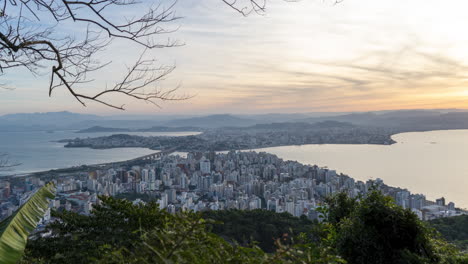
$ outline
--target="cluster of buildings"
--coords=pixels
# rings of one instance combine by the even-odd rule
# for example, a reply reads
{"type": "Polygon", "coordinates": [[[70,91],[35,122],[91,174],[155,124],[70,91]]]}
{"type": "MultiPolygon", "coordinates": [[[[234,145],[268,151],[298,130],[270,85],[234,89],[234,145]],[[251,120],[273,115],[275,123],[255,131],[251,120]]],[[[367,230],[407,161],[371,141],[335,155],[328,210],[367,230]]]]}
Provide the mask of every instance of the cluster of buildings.
{"type": "MultiPolygon", "coordinates": [[[[99,202],[99,195],[106,195],[129,198],[136,202],[152,200],[157,201],[160,207],[172,212],[190,210],[195,211],[237,209],[243,210],[264,209],[271,210],[279,213],[286,212],[298,217],[304,215],[311,219],[319,219],[319,208],[327,197],[342,191],[353,197],[366,194],[370,188],[378,188],[385,194],[392,196],[398,205],[412,210],[422,219],[426,220],[466,213],[454,207],[453,203],[446,203],[444,197],[434,202],[426,200],[424,195],[411,193],[407,190],[388,186],[381,180],[362,182],[327,168],[306,165],[292,161],[285,161],[272,154],[264,153],[231,151],[226,153],[200,152],[189,153],[184,157],[177,155],[165,155],[156,160],[148,160],[137,165],[127,165],[111,166],[90,171],[67,173],[53,178],[57,187],[56,199],[50,202],[50,207],[54,209],[72,210],[83,214],[90,214],[94,205],[99,202]]],[[[0,180],[0,217],[4,218],[10,215],[39,187],[44,185],[44,180],[34,176],[23,178],[14,178],[7,180],[0,180]]],[[[45,221],[49,219],[47,214],[45,221]]]]}
{"type": "Polygon", "coordinates": [[[209,129],[200,134],[194,135],[170,137],[166,136],[155,136],[149,137],[133,135],[121,134],[91,138],[85,138],[65,139],[59,141],[67,143],[64,147],[75,148],[87,147],[98,149],[102,149],[126,147],[143,147],[156,150],[176,148],[177,150],[186,152],[212,150],[219,151],[250,149],[279,146],[311,144],[374,144],[389,145],[396,142],[390,138],[396,129],[382,128],[360,127],[345,123],[330,121],[325,121],[317,124],[297,123],[280,123],[257,125],[249,127],[234,127],[213,129],[209,129]]]}

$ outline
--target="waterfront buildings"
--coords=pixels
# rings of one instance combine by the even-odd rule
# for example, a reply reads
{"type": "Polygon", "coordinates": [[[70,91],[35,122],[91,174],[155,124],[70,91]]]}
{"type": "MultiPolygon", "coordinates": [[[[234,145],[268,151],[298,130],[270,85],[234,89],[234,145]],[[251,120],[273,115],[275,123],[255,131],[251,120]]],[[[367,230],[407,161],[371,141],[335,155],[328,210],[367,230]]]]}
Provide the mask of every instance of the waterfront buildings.
{"type": "MultiPolygon", "coordinates": [[[[383,193],[393,197],[397,204],[414,212],[422,219],[430,219],[467,213],[456,208],[453,202],[446,204],[444,197],[433,202],[427,200],[423,194],[413,194],[408,190],[387,186],[379,179],[372,181],[362,182],[328,168],[306,165],[293,161],[285,161],[272,154],[264,153],[231,151],[226,153],[204,152],[188,153],[186,157],[175,155],[163,156],[158,160],[148,160],[137,165],[119,166],[68,173],[53,177],[57,187],[57,196],[49,206],[56,210],[70,210],[85,214],[90,214],[94,205],[99,202],[99,195],[110,195],[134,200],[138,202],[153,200],[159,204],[160,208],[164,208],[171,212],[190,210],[194,211],[235,209],[250,210],[262,208],[280,213],[287,212],[295,216],[305,216],[311,219],[320,219],[319,207],[324,205],[325,198],[341,191],[352,197],[364,196],[372,188],[380,189],[383,193]]],[[[1,217],[7,217],[26,201],[33,191],[45,183],[47,175],[41,177],[34,176],[0,181],[1,217]]]]}

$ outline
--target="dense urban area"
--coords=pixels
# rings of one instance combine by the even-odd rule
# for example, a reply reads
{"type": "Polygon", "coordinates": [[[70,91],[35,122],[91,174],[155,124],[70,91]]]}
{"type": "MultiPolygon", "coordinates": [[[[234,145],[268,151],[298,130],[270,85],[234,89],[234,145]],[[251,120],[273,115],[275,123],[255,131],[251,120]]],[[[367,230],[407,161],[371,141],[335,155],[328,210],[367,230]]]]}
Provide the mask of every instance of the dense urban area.
{"type": "MultiPolygon", "coordinates": [[[[49,180],[53,180],[57,187],[57,197],[49,203],[51,209],[70,210],[84,214],[89,214],[101,195],[115,196],[132,200],[136,203],[155,200],[159,203],[160,208],[164,208],[171,212],[190,210],[195,211],[234,209],[249,210],[262,208],[276,212],[287,212],[296,217],[303,215],[310,219],[320,219],[319,207],[323,204],[325,197],[341,192],[346,192],[351,198],[366,194],[370,188],[378,188],[385,194],[392,196],[397,204],[416,213],[420,219],[427,220],[463,214],[468,212],[456,208],[454,202],[446,202],[444,197],[430,202],[423,194],[413,194],[408,190],[385,185],[382,180],[357,181],[347,175],[339,174],[334,170],[322,167],[305,165],[292,161],[285,161],[274,155],[266,153],[231,151],[227,153],[203,152],[191,152],[185,157],[177,155],[163,155],[155,159],[141,160],[136,164],[121,164],[104,165],[100,168],[75,169],[58,173],[48,173],[34,174],[24,177],[3,178],[0,182],[1,218],[5,218],[10,215],[33,194],[35,190],[49,180]]],[[[45,224],[51,220],[49,211],[41,223],[45,224]]]]}
{"type": "Polygon", "coordinates": [[[397,129],[372,127],[356,126],[349,123],[332,121],[325,121],[313,124],[301,123],[283,123],[259,124],[248,127],[232,127],[226,128],[206,129],[203,133],[196,135],[175,137],[159,136],[148,137],[123,134],[92,138],[85,138],[67,139],[59,141],[66,143],[65,147],[86,147],[98,149],[102,149],[124,147],[145,147],[157,150],[175,147],[178,151],[221,151],[249,149],[290,145],[315,144],[373,144],[388,145],[396,142],[390,138],[392,134],[396,133],[397,129]]]}

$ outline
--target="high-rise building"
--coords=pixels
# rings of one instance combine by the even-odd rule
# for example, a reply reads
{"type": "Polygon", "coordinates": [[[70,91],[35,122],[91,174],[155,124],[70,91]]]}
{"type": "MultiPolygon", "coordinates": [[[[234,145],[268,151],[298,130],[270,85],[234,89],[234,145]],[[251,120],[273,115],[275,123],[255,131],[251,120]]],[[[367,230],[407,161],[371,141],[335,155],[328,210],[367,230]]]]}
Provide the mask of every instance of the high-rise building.
{"type": "Polygon", "coordinates": [[[455,209],[455,204],[453,202],[449,202],[447,206],[449,210],[450,210],[454,211],[455,209]]]}
{"type": "Polygon", "coordinates": [[[438,199],[436,199],[436,204],[440,206],[445,206],[445,199],[446,198],[442,197],[438,199]]]}
{"type": "Polygon", "coordinates": [[[396,203],[406,209],[410,207],[410,200],[409,202],[410,192],[408,191],[401,191],[396,193],[396,203]]]}
{"type": "Polygon", "coordinates": [[[144,169],[141,171],[142,177],[142,181],[147,182],[149,182],[149,171],[148,169],[144,169]]]}
{"type": "Polygon", "coordinates": [[[168,202],[169,203],[175,203],[177,199],[176,194],[176,190],[174,189],[168,189],[164,192],[167,194],[168,202]]]}
{"type": "Polygon", "coordinates": [[[203,174],[210,174],[211,172],[211,164],[209,160],[207,159],[202,159],[200,162],[200,170],[202,173],[203,174]]]}

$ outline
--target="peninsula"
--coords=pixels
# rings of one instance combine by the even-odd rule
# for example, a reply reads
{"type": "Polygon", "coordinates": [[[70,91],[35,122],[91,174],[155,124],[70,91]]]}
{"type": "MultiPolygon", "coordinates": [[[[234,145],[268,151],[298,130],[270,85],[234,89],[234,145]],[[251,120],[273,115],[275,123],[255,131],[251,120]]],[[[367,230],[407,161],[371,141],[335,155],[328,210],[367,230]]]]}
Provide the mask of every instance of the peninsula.
{"type": "Polygon", "coordinates": [[[201,151],[205,150],[222,151],[235,149],[239,150],[291,145],[316,144],[370,144],[389,145],[396,142],[391,139],[391,135],[399,132],[393,129],[372,127],[359,126],[344,122],[330,121],[324,121],[312,124],[306,123],[282,123],[262,124],[246,127],[229,127],[214,129],[207,129],[202,133],[198,135],[173,137],[161,136],[155,136],[149,137],[121,134],[92,138],[80,138],[61,140],[67,143],[65,147],[73,148],[80,147],[85,147],[97,149],[103,149],[127,147],[143,147],[157,150],[171,148],[175,148],[179,151],[201,151]]]}

